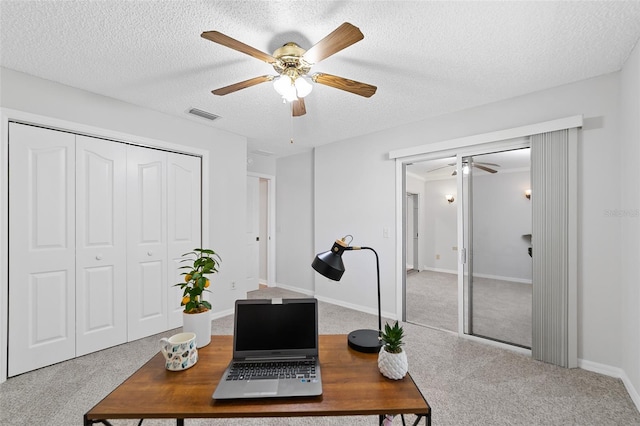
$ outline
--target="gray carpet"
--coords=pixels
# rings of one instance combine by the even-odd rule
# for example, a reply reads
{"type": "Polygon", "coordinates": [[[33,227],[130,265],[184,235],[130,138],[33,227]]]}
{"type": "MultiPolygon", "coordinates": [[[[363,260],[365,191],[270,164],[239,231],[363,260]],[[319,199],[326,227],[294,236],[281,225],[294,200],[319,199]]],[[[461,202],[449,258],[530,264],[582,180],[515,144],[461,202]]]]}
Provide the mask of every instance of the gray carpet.
{"type": "MultiPolygon", "coordinates": [[[[486,337],[527,347],[531,347],[531,325],[532,291],[531,284],[527,284],[484,278],[475,278],[473,298],[474,306],[473,313],[472,334],[486,337]]],[[[457,274],[428,271],[407,273],[407,321],[418,324],[454,332],[458,331],[458,301],[457,274]]]]}
{"type": "MultiPolygon", "coordinates": [[[[458,338],[450,333],[410,324],[404,324],[410,373],[433,408],[433,425],[640,425],[640,416],[620,380],[578,369],[569,370],[542,363],[512,352],[458,338]]],[[[158,352],[158,341],[161,336],[175,334],[174,330],[21,375],[0,385],[0,425],[82,425],[82,415],[149,359],[158,352]]],[[[187,425],[376,425],[376,416],[342,418],[305,418],[217,420],[185,420],[187,425]]],[[[374,316],[320,302],[319,313],[321,333],[347,333],[354,329],[375,327],[376,320],[374,316]]],[[[250,297],[276,297],[301,296],[287,291],[271,288],[250,293],[250,297]]],[[[232,331],[232,317],[213,320],[213,333],[229,335],[232,331]]],[[[175,420],[145,420],[143,425],[175,425],[175,420]]],[[[137,420],[112,421],[116,425],[137,425],[137,420]]],[[[393,424],[401,425],[397,417],[393,424]]]]}

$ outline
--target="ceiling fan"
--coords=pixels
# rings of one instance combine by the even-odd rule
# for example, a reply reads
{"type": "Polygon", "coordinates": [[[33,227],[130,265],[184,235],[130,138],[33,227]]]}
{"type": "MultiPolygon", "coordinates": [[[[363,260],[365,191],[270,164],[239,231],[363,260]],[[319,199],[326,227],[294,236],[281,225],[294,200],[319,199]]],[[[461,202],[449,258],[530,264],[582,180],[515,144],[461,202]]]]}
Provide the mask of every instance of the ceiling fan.
{"type": "MultiPolygon", "coordinates": [[[[472,167],[474,167],[492,174],[499,172],[491,167],[500,167],[500,165],[493,163],[479,162],[475,162],[471,162],[472,167]]],[[[455,167],[457,163],[450,163],[447,165],[443,166],[427,171],[432,172],[438,170],[448,167],[455,167]]],[[[468,172],[469,162],[463,160],[463,172],[466,167],[468,172]]],[[[452,176],[456,176],[458,171],[453,169],[452,176]]]]}
{"type": "Polygon", "coordinates": [[[321,84],[366,97],[371,97],[377,90],[376,86],[324,73],[316,73],[309,75],[311,66],[357,42],[364,38],[362,32],[356,27],[349,23],[345,22],[328,35],[306,51],[295,43],[289,42],[276,50],[270,55],[223,34],[217,31],[208,31],[201,34],[203,38],[241,52],[270,64],[279,75],[265,75],[256,77],[214,90],[213,94],[221,96],[265,82],[274,81],[274,87],[282,96],[284,100],[292,103],[292,116],[300,116],[306,113],[304,97],[310,93],[313,87],[311,82],[321,84]]]}

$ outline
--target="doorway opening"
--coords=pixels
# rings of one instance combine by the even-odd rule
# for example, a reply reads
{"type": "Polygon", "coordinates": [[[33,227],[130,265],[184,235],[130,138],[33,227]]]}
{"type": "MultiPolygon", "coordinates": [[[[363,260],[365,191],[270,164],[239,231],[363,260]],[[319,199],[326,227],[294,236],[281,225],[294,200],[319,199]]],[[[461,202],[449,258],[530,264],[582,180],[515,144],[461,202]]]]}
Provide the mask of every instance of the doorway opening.
{"type": "Polygon", "coordinates": [[[405,173],[406,193],[405,221],[406,225],[405,246],[406,257],[405,286],[405,320],[412,323],[453,332],[458,331],[458,285],[457,258],[455,249],[457,238],[457,222],[455,205],[448,202],[445,196],[452,195],[455,199],[456,189],[456,179],[454,174],[456,162],[455,156],[439,159],[416,162],[406,165],[405,173]]]}
{"type": "Polygon", "coordinates": [[[253,173],[248,173],[247,178],[247,210],[246,215],[247,221],[246,230],[247,234],[246,239],[247,247],[246,257],[247,261],[246,267],[247,271],[244,291],[251,291],[275,285],[275,176],[253,173]]]}
{"type": "Polygon", "coordinates": [[[459,154],[453,157],[427,160],[405,164],[404,244],[405,258],[404,321],[448,331],[467,334],[524,348],[531,348],[532,263],[529,251],[531,240],[531,204],[526,195],[530,189],[530,162],[529,149],[518,139],[517,148],[471,155],[459,154]]]}

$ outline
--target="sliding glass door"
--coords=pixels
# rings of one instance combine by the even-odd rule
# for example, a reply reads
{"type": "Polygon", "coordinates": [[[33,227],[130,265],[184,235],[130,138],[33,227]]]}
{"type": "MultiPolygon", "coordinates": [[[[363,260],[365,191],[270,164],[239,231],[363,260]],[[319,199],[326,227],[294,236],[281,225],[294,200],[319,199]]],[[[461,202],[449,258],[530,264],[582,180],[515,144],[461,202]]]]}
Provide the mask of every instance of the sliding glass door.
{"type": "Polygon", "coordinates": [[[462,205],[464,252],[460,254],[464,262],[463,284],[464,316],[463,325],[464,333],[523,347],[530,348],[532,339],[531,324],[532,298],[531,219],[530,187],[530,160],[529,147],[462,157],[461,166],[462,178],[462,205]]]}

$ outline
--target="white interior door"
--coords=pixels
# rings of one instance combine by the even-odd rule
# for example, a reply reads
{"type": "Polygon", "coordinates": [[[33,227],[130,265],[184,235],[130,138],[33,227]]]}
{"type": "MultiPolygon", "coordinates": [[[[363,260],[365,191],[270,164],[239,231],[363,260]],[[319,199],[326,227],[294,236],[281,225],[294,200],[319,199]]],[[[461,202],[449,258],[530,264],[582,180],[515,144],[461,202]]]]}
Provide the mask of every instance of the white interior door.
{"type": "Polygon", "coordinates": [[[259,177],[247,176],[247,191],[246,214],[246,280],[244,288],[248,292],[259,288],[259,218],[260,214],[259,177]]]}
{"type": "Polygon", "coordinates": [[[9,127],[9,159],[11,166],[9,181],[9,250],[11,254],[9,261],[9,335],[8,374],[10,376],[75,357],[75,178],[74,151],[75,135],[26,125],[11,123],[9,127]]]}
{"type": "Polygon", "coordinates": [[[179,267],[186,264],[180,262],[183,254],[191,251],[195,248],[202,248],[201,227],[201,158],[187,155],[168,153],[168,207],[167,211],[168,221],[168,269],[167,274],[169,278],[168,291],[169,329],[182,326],[182,316],[183,308],[180,304],[182,297],[182,289],[173,285],[183,280],[179,267]]]}
{"type": "Polygon", "coordinates": [[[128,328],[128,339],[132,340],[164,331],[168,328],[167,295],[167,248],[166,239],[167,219],[166,186],[166,152],[132,146],[127,146],[127,173],[128,186],[127,197],[127,240],[128,328]]]}
{"type": "Polygon", "coordinates": [[[126,247],[126,145],[78,135],[76,140],[76,356],[127,342],[126,247]]]}

